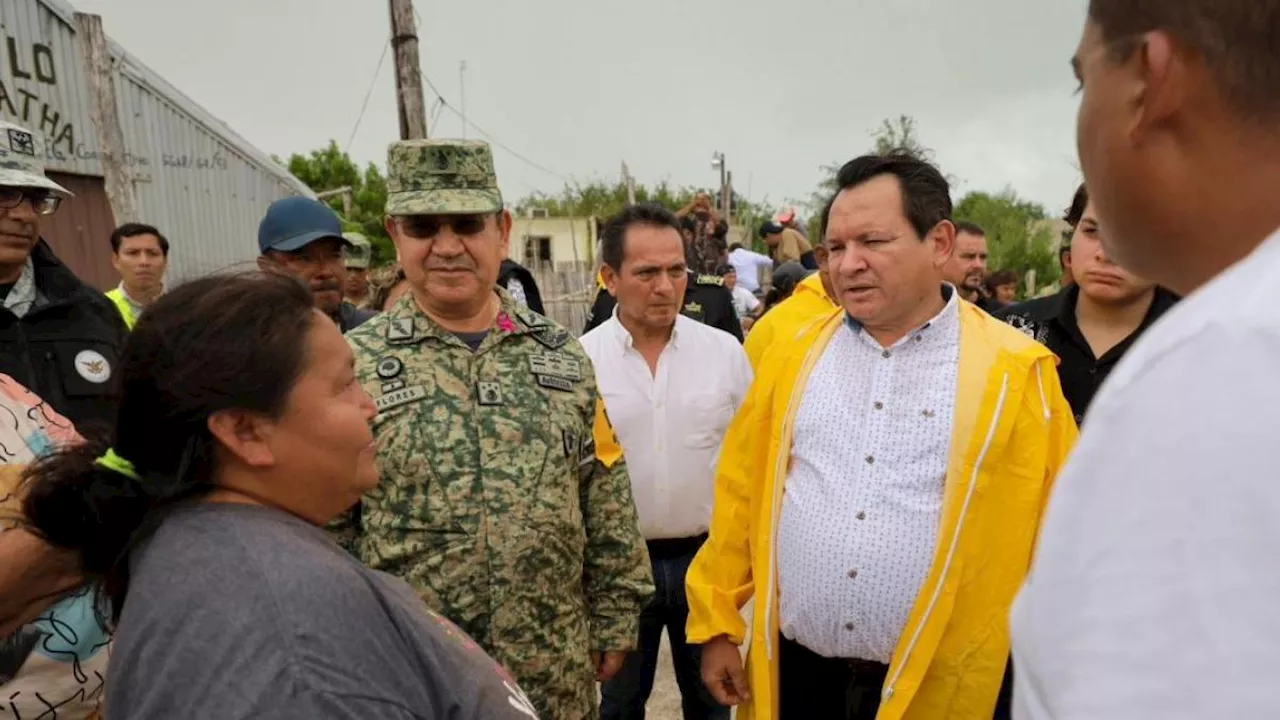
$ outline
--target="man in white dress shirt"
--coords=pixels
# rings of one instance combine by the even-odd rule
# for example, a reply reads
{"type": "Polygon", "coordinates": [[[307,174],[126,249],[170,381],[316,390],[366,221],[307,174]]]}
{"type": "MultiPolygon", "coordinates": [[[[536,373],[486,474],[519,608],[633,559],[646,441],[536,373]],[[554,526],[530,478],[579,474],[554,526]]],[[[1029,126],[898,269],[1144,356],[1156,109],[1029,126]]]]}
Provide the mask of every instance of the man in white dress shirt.
{"type": "Polygon", "coordinates": [[[829,273],[841,306],[769,347],[746,401],[725,438],[709,538],[688,572],[689,642],[704,643],[703,677],[721,702],[743,704],[739,720],[871,720],[991,720],[1008,655],[1007,611],[1028,567],[1043,502],[1077,431],[1048,349],[961,299],[941,272],[955,245],[949,185],[937,168],[907,153],[857,158],[842,167],[822,224],[829,273]],[[739,609],[752,597],[756,600],[747,672],[738,653],[747,629],[739,609]]]}
{"type": "Polygon", "coordinates": [[[641,528],[647,542],[657,588],[656,596],[641,616],[639,649],[629,654],[621,671],[603,687],[603,720],[642,720],[653,683],[663,629],[667,630],[686,720],[728,720],[729,710],[715,701],[700,680],[700,649],[684,642],[688,608],[685,593],[685,576],[689,563],[706,538],[712,511],[715,465],[725,431],[751,384],[751,369],[744,351],[734,336],[680,315],[688,275],[679,222],[672,213],[656,205],[635,205],[608,220],[602,235],[603,281],[618,303],[612,318],[580,339],[595,366],[599,387],[627,461],[641,528]]]}
{"type": "Polygon", "coordinates": [[[1275,440],[1280,423],[1280,83],[1280,0],[1095,0],[1073,64],[1083,87],[1077,134],[1081,165],[1102,228],[1105,250],[1119,265],[1185,296],[1130,349],[1090,406],[1089,423],[1052,499],[1032,571],[1014,609],[1015,717],[1024,720],[1256,720],[1280,717],[1280,612],[1280,488],[1275,440]]]}
{"type": "Polygon", "coordinates": [[[761,290],[761,282],[762,270],[773,270],[773,262],[770,257],[744,248],[739,242],[730,246],[729,258],[729,264],[733,266],[737,272],[739,286],[754,294],[761,290]]]}

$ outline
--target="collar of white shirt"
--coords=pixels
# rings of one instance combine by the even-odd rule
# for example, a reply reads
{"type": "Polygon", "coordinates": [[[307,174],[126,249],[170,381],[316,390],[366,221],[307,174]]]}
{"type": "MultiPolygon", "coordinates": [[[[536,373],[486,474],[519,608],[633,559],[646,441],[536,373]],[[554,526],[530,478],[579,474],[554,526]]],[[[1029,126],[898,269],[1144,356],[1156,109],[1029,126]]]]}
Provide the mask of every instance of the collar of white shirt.
{"type": "MultiPolygon", "coordinates": [[[[619,317],[619,309],[616,305],[611,318],[616,322],[612,323],[614,336],[623,352],[634,347],[634,340],[632,335],[622,323],[619,317]]],[[[689,324],[697,322],[678,312],[667,345],[677,351],[680,347],[681,327],[687,328],[689,324]]]]}
{"type": "MultiPolygon", "coordinates": [[[[958,302],[958,294],[953,286],[944,282],[941,287],[941,293],[945,303],[943,308],[930,320],[907,333],[891,347],[886,349],[892,349],[911,341],[922,342],[928,338],[944,337],[959,323],[958,302]]],[[[865,329],[861,323],[846,313],[844,319],[845,327],[864,342],[879,344],[865,329]]]]}

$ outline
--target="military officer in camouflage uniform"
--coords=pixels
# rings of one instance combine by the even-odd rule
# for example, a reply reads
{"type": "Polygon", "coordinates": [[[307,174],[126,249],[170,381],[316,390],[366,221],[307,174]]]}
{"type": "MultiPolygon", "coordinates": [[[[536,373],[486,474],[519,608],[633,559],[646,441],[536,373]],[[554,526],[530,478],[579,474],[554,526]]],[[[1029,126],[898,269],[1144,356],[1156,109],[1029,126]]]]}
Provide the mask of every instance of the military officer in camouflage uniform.
{"type": "Polygon", "coordinates": [[[596,683],[614,674],[637,641],[639,614],[653,592],[653,582],[621,452],[603,411],[590,359],[568,331],[521,305],[495,284],[508,247],[512,216],[504,211],[487,143],[414,139],[393,144],[389,150],[387,225],[411,289],[394,307],[347,335],[355,351],[357,378],[376,400],[375,432],[382,478],[355,516],[354,551],[368,566],[398,575],[415,587],[430,606],[458,624],[515,675],[544,719],[569,720],[597,716],[596,683]]]}

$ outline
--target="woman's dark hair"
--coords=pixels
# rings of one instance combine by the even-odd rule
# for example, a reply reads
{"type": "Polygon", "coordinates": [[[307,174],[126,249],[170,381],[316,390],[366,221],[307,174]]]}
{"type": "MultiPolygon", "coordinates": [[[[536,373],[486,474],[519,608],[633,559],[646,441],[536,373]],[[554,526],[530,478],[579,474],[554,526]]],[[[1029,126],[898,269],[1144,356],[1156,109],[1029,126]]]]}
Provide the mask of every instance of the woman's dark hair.
{"type": "Polygon", "coordinates": [[[210,493],[215,441],[206,425],[211,413],[236,408],[278,417],[306,361],[306,337],[316,317],[309,291],[294,278],[277,274],[251,273],[194,280],[162,296],[139,320],[126,342],[118,370],[122,394],[113,438],[87,437],[83,444],[65,448],[33,464],[26,473],[24,511],[30,529],[51,544],[78,553],[81,570],[89,581],[99,583],[98,614],[117,621],[128,589],[128,554],[146,540],[174,508],[210,493]],[[109,447],[135,466],[138,480],[93,464],[109,447]]]}
{"type": "Polygon", "coordinates": [[[998,287],[1011,284],[1016,286],[1019,281],[1019,276],[1014,270],[1000,270],[990,274],[985,281],[985,286],[989,294],[994,295],[998,287]]]}
{"type": "Polygon", "coordinates": [[[1089,196],[1085,185],[1081,184],[1073,197],[1071,204],[1067,209],[1064,216],[1064,221],[1074,230],[1078,226],[1082,219],[1089,202],[1089,196]]]}
{"type": "Polygon", "coordinates": [[[850,161],[840,168],[835,179],[835,191],[825,206],[820,223],[820,237],[825,238],[832,208],[836,199],[842,191],[861,185],[881,175],[893,175],[900,180],[904,213],[921,240],[941,221],[951,219],[953,209],[948,181],[935,166],[908,150],[896,149],[882,155],[865,155],[850,161]]]}

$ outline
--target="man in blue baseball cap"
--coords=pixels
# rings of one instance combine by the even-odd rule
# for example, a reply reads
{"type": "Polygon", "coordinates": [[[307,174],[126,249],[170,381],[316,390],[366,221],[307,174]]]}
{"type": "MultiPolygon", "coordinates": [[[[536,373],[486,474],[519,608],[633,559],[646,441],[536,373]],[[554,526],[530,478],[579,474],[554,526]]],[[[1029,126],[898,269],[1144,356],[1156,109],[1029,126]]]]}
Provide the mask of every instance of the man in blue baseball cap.
{"type": "Polygon", "coordinates": [[[343,237],[340,219],[329,207],[319,201],[303,197],[290,197],[272,203],[259,226],[260,267],[265,270],[282,271],[298,278],[309,287],[317,307],[334,319],[344,333],[362,324],[374,316],[373,312],[361,310],[343,299],[346,271],[343,249],[350,243],[343,237]]]}

